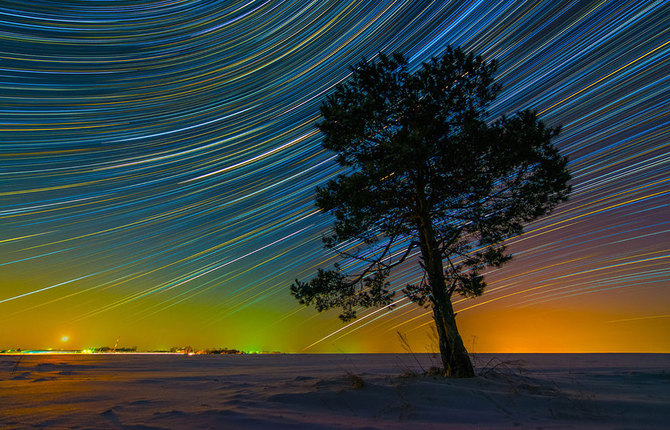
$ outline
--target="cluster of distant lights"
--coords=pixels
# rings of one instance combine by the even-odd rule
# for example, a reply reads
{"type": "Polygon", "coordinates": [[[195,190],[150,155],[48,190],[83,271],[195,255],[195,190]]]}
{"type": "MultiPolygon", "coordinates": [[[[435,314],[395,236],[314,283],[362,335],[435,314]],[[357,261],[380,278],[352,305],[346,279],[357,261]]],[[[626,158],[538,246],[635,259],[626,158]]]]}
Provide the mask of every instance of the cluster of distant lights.
{"type": "MultiPolygon", "coordinates": [[[[35,350],[11,349],[0,351],[0,355],[35,354],[85,354],[108,355],[178,355],[182,356],[185,355],[189,356],[200,355],[204,355],[200,352],[189,349],[178,349],[175,351],[135,351],[121,350],[117,351],[114,349],[104,348],[104,350],[92,347],[78,350],[59,349],[51,348],[35,350]]],[[[275,354],[278,352],[271,352],[254,350],[248,351],[239,351],[240,354],[275,354]]],[[[60,338],[61,343],[65,343],[70,340],[69,336],[65,335],[60,338]]]]}
{"type": "Polygon", "coordinates": [[[44,350],[7,350],[0,353],[0,355],[18,355],[22,354],[35,355],[50,355],[54,354],[65,355],[78,355],[82,354],[87,355],[182,355],[193,356],[198,354],[194,352],[185,353],[177,352],[166,352],[162,351],[152,352],[138,352],[134,351],[112,352],[103,352],[97,351],[93,348],[78,350],[48,349],[44,350]]]}
{"type": "MultiPolygon", "coordinates": [[[[88,348],[80,350],[72,350],[47,348],[43,350],[32,350],[12,349],[0,351],[0,355],[13,355],[28,354],[32,355],[37,354],[49,355],[54,354],[70,354],[99,355],[169,355],[186,356],[209,355],[221,355],[219,354],[209,354],[191,351],[192,352],[182,352],[178,351],[174,352],[168,351],[100,351],[95,348],[88,348]]],[[[273,355],[278,353],[276,352],[270,352],[253,350],[240,353],[246,355],[271,354],[273,355]]],[[[230,354],[234,356],[238,354],[230,354]]]]}

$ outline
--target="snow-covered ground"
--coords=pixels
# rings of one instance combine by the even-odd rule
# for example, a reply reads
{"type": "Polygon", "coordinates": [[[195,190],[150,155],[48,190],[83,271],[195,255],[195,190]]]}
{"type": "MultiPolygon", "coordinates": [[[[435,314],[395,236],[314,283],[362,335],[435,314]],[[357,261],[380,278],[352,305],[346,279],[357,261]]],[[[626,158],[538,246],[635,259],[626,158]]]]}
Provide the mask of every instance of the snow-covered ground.
{"type": "Polygon", "coordinates": [[[670,428],[670,354],[581,354],[477,355],[476,360],[481,376],[466,380],[452,380],[422,375],[422,370],[438,363],[434,356],[425,354],[228,355],[192,356],[172,355],[44,355],[0,356],[0,429],[33,428],[214,429],[275,429],[394,428],[401,429],[530,428],[559,429],[563,428],[652,429],[670,428]]]}

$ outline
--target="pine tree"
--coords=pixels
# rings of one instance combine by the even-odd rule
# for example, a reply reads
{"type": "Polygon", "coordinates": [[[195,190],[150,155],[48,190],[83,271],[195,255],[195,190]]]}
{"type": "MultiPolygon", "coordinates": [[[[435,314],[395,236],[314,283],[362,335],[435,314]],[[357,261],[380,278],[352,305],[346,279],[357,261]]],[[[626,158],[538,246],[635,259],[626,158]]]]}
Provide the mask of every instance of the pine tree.
{"type": "Polygon", "coordinates": [[[551,143],[560,129],[545,126],[533,111],[523,111],[489,122],[487,109],[500,90],[493,77],[497,67],[495,62],[449,47],[442,56],[430,60],[412,73],[406,59],[401,54],[380,55],[377,61],[363,61],[353,68],[350,78],[335,89],[321,105],[322,120],[317,126],[323,134],[323,147],[336,153],[344,172],[316,190],[316,206],[334,216],[334,227],[324,239],[324,246],[338,253],[342,260],[329,269],[320,269],[309,282],[295,281],[290,291],[302,304],[314,305],[318,311],[334,308],[342,309],[341,320],[355,319],[357,308],[390,306],[396,293],[389,280],[393,268],[414,261],[424,274],[421,281],[404,287],[401,292],[419,305],[432,308],[445,375],[455,377],[470,377],[474,375],[472,363],[458,331],[451,301],[455,294],[470,297],[480,296],[487,286],[481,273],[485,267],[502,265],[510,259],[503,242],[506,238],[523,233],[523,225],[549,212],[569,195],[567,161],[551,143]]]}

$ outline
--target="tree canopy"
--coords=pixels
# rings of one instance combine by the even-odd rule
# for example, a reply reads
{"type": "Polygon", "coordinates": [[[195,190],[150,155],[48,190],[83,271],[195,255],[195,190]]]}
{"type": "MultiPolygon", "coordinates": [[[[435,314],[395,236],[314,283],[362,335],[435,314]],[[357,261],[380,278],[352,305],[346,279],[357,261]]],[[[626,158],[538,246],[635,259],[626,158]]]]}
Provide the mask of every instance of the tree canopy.
{"type": "Polygon", "coordinates": [[[464,349],[454,322],[442,319],[454,319],[451,298],[454,293],[470,297],[481,295],[486,285],[481,272],[486,266],[500,266],[510,259],[503,242],[506,238],[521,234],[525,224],[549,212],[569,195],[567,161],[552,143],[560,128],[546,126],[533,111],[523,111],[491,121],[487,110],[501,88],[493,79],[498,63],[449,47],[441,57],[433,58],[413,72],[402,54],[382,55],[375,61],[364,61],[353,67],[351,77],[335,89],[321,105],[322,120],[317,126],[323,134],[323,147],[337,154],[337,162],[344,168],[343,173],[316,190],[316,206],[334,216],[333,230],[323,239],[325,247],[338,253],[343,260],[328,269],[321,269],[307,282],[296,281],[291,287],[292,294],[303,304],[314,305],[319,311],[340,307],[344,321],[354,318],[359,307],[389,306],[401,286],[391,286],[389,279],[394,267],[412,261],[418,263],[424,276],[415,283],[402,286],[402,293],[418,304],[432,307],[438,330],[445,372],[457,376],[470,376],[471,370],[460,371],[464,349]]]}

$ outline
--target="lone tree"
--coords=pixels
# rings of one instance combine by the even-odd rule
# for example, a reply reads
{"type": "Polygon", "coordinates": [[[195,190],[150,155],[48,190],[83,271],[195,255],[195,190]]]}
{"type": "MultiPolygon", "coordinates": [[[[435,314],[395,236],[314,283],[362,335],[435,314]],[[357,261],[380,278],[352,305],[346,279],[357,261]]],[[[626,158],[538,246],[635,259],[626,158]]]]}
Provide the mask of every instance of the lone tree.
{"type": "Polygon", "coordinates": [[[457,328],[451,300],[454,294],[470,297],[481,296],[486,286],[481,272],[488,266],[499,267],[511,258],[503,244],[504,239],[522,233],[524,224],[549,212],[569,195],[567,161],[550,142],[560,129],[545,126],[533,111],[521,111],[493,122],[487,120],[487,107],[495,98],[500,88],[493,79],[497,63],[449,47],[441,57],[432,59],[412,73],[403,55],[380,56],[377,62],[362,62],[353,68],[351,78],[341,85],[321,104],[322,121],[317,125],[323,134],[323,147],[337,153],[337,160],[345,172],[317,189],[316,206],[335,217],[333,231],[323,238],[325,247],[338,253],[342,260],[329,270],[319,269],[314,278],[306,282],[295,281],[290,292],[303,304],[314,305],[318,311],[340,307],[342,321],[354,320],[358,308],[390,306],[395,294],[388,280],[393,268],[415,259],[423,272],[423,279],[402,289],[405,296],[419,305],[432,308],[445,375],[455,377],[474,377],[472,364],[457,328]]]}

